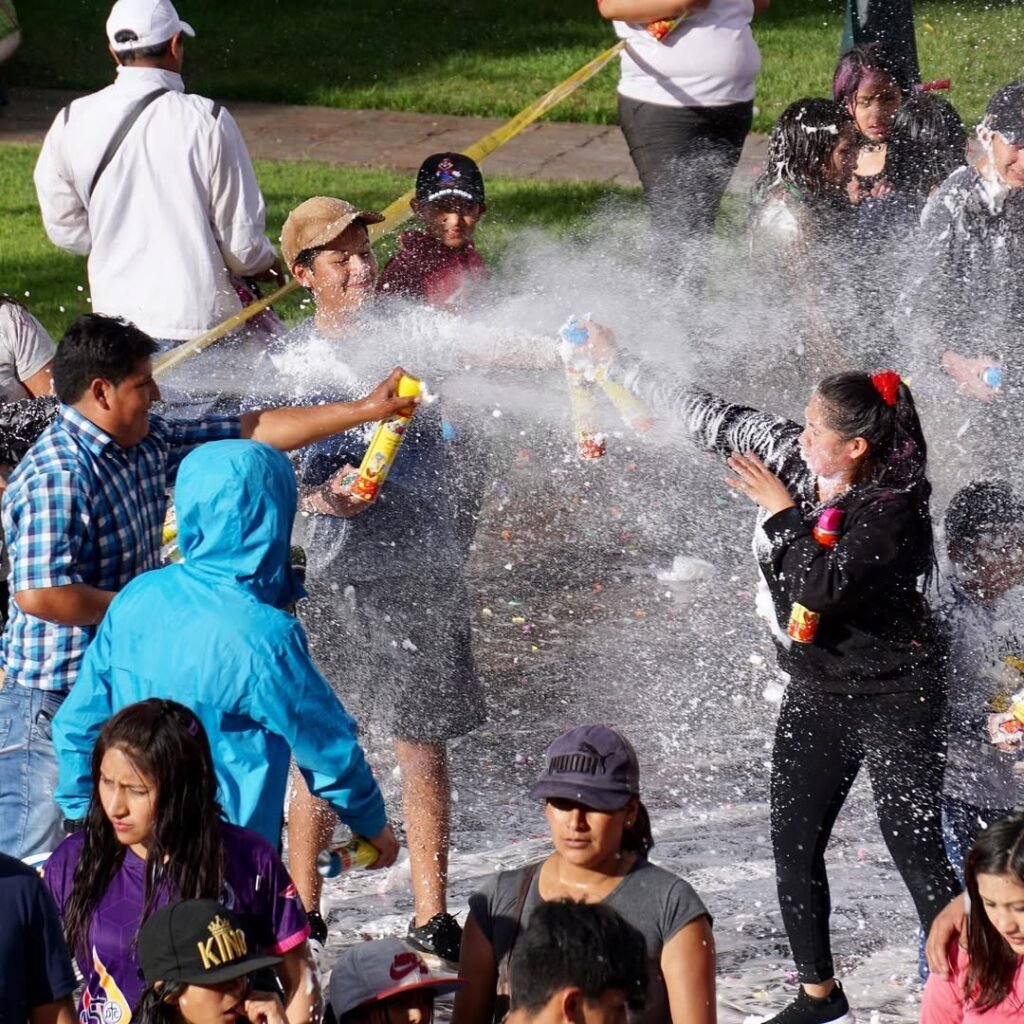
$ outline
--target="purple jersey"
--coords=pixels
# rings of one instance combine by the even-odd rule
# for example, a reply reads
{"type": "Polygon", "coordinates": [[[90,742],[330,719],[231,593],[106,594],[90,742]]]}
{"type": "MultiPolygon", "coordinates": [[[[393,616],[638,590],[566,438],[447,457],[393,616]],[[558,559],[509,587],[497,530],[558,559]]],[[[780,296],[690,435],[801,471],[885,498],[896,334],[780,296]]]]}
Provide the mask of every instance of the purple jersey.
{"type": "MultiPolygon", "coordinates": [[[[85,982],[78,1013],[82,1024],[127,1024],[143,988],[135,948],[145,893],[145,862],[128,848],[121,867],[100,900],[88,929],[88,948],[74,951],[85,982]]],[[[255,832],[225,823],[221,824],[225,866],[225,883],[221,900],[239,916],[250,939],[265,952],[281,955],[302,943],[310,933],[307,918],[290,876],[273,848],[255,832]]],[[[46,862],[44,878],[62,912],[71,893],[74,874],[84,841],[84,833],[76,833],[61,843],[46,862]]],[[[154,909],[171,901],[171,894],[164,888],[157,894],[154,909]]]]}

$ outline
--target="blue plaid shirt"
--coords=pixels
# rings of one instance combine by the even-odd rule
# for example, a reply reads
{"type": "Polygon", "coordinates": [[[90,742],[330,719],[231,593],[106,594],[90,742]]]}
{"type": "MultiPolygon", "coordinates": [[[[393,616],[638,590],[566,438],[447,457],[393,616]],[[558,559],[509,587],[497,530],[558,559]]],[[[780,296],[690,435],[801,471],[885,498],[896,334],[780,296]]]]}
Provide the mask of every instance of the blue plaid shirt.
{"type": "MultiPolygon", "coordinates": [[[[240,436],[239,418],[220,416],[189,422],[150,417],[150,433],[139,444],[126,449],[72,407],[64,406],[12,474],[3,501],[4,528],[11,566],[10,593],[82,583],[117,592],[136,576],[157,566],[167,501],[166,490],[184,456],[201,443],[240,436]]],[[[72,685],[85,651],[94,634],[94,627],[66,626],[27,615],[12,598],[9,619],[0,642],[0,666],[7,671],[7,683],[47,690],[66,691],[72,685]]]]}

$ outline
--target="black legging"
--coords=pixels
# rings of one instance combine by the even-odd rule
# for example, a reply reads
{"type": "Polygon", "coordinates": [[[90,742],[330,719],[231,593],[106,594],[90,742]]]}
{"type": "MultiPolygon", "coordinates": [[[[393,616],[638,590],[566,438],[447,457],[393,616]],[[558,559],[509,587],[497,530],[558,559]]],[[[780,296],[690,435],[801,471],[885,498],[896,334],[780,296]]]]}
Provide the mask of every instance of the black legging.
{"type": "Polygon", "coordinates": [[[944,852],[939,803],[944,761],[943,699],[918,692],[872,695],[824,694],[793,682],[788,686],[777,723],[771,775],[771,823],[780,907],[801,983],[823,982],[834,976],[829,933],[830,898],[824,856],[834,823],[862,763],[867,764],[880,825],[887,847],[913,899],[922,926],[927,931],[938,912],[961,890],[944,852]]]}

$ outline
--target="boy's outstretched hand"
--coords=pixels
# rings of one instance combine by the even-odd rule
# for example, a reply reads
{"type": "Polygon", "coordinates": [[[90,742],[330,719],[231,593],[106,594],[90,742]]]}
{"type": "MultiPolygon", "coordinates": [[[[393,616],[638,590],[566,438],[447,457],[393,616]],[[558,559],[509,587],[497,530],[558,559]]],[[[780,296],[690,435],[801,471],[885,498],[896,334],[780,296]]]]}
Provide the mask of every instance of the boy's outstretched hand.
{"type": "Polygon", "coordinates": [[[408,410],[420,404],[420,396],[411,397],[398,395],[398,383],[402,376],[410,376],[400,367],[395,367],[388,376],[360,401],[368,419],[382,420],[398,412],[408,410]]]}

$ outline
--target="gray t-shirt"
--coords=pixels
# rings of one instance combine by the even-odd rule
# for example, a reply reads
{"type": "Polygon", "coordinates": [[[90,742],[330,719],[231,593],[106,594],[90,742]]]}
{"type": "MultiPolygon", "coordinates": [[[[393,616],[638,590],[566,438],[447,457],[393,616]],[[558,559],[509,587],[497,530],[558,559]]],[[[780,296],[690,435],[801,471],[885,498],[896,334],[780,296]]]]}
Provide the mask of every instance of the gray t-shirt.
{"type": "Polygon", "coordinates": [[[18,401],[31,396],[21,383],[40,371],[54,356],[56,350],[54,343],[40,322],[16,302],[0,302],[0,402],[18,401]]]}
{"type": "MultiPolygon", "coordinates": [[[[643,1019],[644,1024],[656,1024],[670,1021],[667,990],[659,967],[663,946],[683,927],[701,916],[711,917],[708,910],[690,884],[679,876],[639,858],[630,871],[602,902],[616,911],[645,937],[650,968],[647,1003],[643,1019]]],[[[488,879],[470,899],[470,912],[481,931],[491,942],[500,974],[505,970],[520,929],[527,926],[533,909],[542,901],[539,891],[540,864],[536,864],[519,920],[515,915],[525,875],[530,866],[497,874],[488,879]]],[[[500,995],[495,1017],[503,1015],[500,995]]]]}

